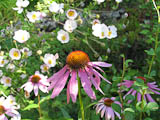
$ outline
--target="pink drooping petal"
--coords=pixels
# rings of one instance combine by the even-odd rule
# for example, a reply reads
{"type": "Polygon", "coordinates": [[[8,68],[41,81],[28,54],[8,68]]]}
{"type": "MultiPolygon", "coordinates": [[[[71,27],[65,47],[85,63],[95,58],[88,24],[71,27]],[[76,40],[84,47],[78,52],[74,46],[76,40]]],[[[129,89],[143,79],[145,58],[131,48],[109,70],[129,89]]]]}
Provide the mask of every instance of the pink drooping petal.
{"type": "Polygon", "coordinates": [[[25,86],[24,90],[28,92],[29,93],[32,91],[34,86],[33,85],[31,82],[27,82],[25,85],[25,86]]]}
{"type": "Polygon", "coordinates": [[[89,80],[87,75],[85,71],[86,70],[80,70],[79,69],[78,74],[81,80],[81,83],[84,89],[88,96],[92,99],[96,99],[96,97],[94,92],[91,87],[92,84],[91,84],[90,80],[89,80]]]}
{"type": "Polygon", "coordinates": [[[132,87],[123,97],[124,100],[126,96],[130,94],[133,90],[132,87]]]}
{"type": "Polygon", "coordinates": [[[158,87],[158,85],[154,85],[147,83],[149,84],[147,84],[150,89],[154,89],[160,91],[160,88],[156,88],[158,87]]]}
{"type": "Polygon", "coordinates": [[[119,101],[115,101],[114,103],[120,105],[118,106],[122,107],[122,105],[119,101]]]}
{"type": "Polygon", "coordinates": [[[112,108],[108,107],[107,110],[107,118],[110,120],[112,116],[111,117],[110,111],[112,110],[113,112],[112,108]]]}
{"type": "Polygon", "coordinates": [[[121,117],[119,113],[114,111],[114,112],[119,119],[121,119],[121,117]]]}
{"type": "Polygon", "coordinates": [[[146,96],[149,102],[155,102],[155,101],[151,96],[150,94],[146,94],[146,96]]]}
{"type": "Polygon", "coordinates": [[[108,108],[107,106],[105,113],[105,120],[109,120],[108,117],[108,108]]]}
{"type": "Polygon", "coordinates": [[[53,98],[59,95],[62,90],[64,87],[69,76],[69,71],[67,71],[64,76],[61,76],[61,77],[57,83],[56,84],[52,93],[51,98],[53,98]]]}
{"type": "Polygon", "coordinates": [[[78,91],[78,83],[76,77],[77,76],[76,73],[77,75],[76,71],[72,71],[71,75],[72,74],[70,81],[70,85],[69,89],[70,95],[72,99],[73,102],[76,102],[78,91]]]}
{"type": "Polygon", "coordinates": [[[108,110],[108,114],[110,114],[112,120],[114,120],[114,114],[113,109],[109,107],[108,110]]]}
{"type": "Polygon", "coordinates": [[[137,99],[139,103],[141,100],[141,95],[138,91],[137,95],[137,99]]]}
{"type": "Polygon", "coordinates": [[[99,70],[104,73],[104,72],[101,68],[96,65],[91,64],[93,63],[88,63],[89,66],[90,64],[90,66],[95,68],[99,70]]]}
{"type": "Polygon", "coordinates": [[[63,74],[64,76],[64,74],[66,71],[68,67],[66,64],[62,69],[49,78],[48,79],[47,81],[51,82],[49,81],[54,81],[61,77],[63,74]]]}
{"type": "MultiPolygon", "coordinates": [[[[134,89],[131,95],[136,96],[134,95],[138,92],[135,90],[134,89]]],[[[131,103],[132,101],[133,100],[129,100],[128,103],[131,103]]]]}
{"type": "Polygon", "coordinates": [[[34,85],[34,93],[36,97],[38,94],[38,85],[34,85]]]}
{"type": "Polygon", "coordinates": [[[94,77],[93,78],[93,74],[90,69],[86,69],[86,71],[93,85],[95,86],[96,90],[99,90],[104,96],[104,94],[100,87],[100,78],[94,77]],[[98,81],[98,85],[97,83],[98,81]],[[98,79],[98,80],[97,81],[97,79],[98,79]]]}
{"type": "Polygon", "coordinates": [[[69,104],[70,98],[70,91],[69,90],[70,86],[70,82],[69,80],[67,87],[67,104],[69,104]]]}
{"type": "Polygon", "coordinates": [[[156,94],[160,95],[160,92],[158,92],[150,88],[148,89],[150,90],[156,94]]]}
{"type": "Polygon", "coordinates": [[[108,63],[102,62],[89,62],[89,64],[91,64],[103,67],[111,67],[113,65],[108,63]]]}
{"type": "Polygon", "coordinates": [[[102,105],[96,107],[96,114],[97,114],[105,107],[102,103],[102,105]]]}
{"type": "Polygon", "coordinates": [[[97,76],[101,77],[101,78],[110,84],[112,83],[105,78],[98,72],[94,69],[93,68],[93,73],[97,76]]]}
{"type": "Polygon", "coordinates": [[[102,119],[106,110],[106,106],[105,108],[104,106],[101,112],[101,117],[102,119]]]}
{"type": "Polygon", "coordinates": [[[39,88],[43,93],[48,93],[48,89],[45,85],[41,85],[40,83],[39,88]]]}
{"type": "Polygon", "coordinates": [[[123,80],[126,81],[122,83],[119,85],[123,85],[127,87],[128,88],[129,88],[133,85],[134,81],[127,80],[123,80]]]}
{"type": "Polygon", "coordinates": [[[67,69],[67,64],[66,66],[62,68],[59,72],[55,73],[53,76],[48,79],[48,81],[51,81],[51,84],[48,88],[48,90],[50,90],[55,87],[55,84],[56,86],[57,82],[59,82],[59,81],[64,75],[67,69]]]}

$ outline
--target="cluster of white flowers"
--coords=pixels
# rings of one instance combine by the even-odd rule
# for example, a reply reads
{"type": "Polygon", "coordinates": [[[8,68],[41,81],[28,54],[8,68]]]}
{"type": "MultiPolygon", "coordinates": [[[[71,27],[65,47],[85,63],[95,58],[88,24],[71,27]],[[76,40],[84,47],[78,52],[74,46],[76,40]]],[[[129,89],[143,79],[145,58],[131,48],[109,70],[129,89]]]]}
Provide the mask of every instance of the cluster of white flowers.
{"type": "Polygon", "coordinates": [[[21,120],[21,116],[19,112],[16,110],[20,109],[20,105],[17,104],[15,98],[11,95],[9,95],[9,96],[5,98],[6,97],[0,97],[0,120],[8,120],[7,116],[11,117],[11,120],[21,120]]]}
{"type": "Polygon", "coordinates": [[[28,18],[30,22],[34,23],[39,20],[42,20],[45,16],[46,18],[46,14],[43,12],[38,12],[40,11],[36,12],[38,11],[34,11],[30,12],[27,12],[27,18],[28,18]]]}
{"type": "Polygon", "coordinates": [[[91,33],[95,36],[100,38],[101,39],[107,38],[110,39],[118,37],[117,36],[117,29],[114,25],[108,26],[104,25],[106,24],[101,24],[100,21],[96,20],[95,19],[92,23],[92,26],[93,32],[91,33]]]}
{"type": "Polygon", "coordinates": [[[17,0],[16,5],[18,7],[12,9],[18,11],[19,14],[23,12],[23,8],[27,7],[29,5],[29,1],[27,0],[17,0]]]}
{"type": "Polygon", "coordinates": [[[64,12],[63,7],[64,9],[64,4],[62,3],[59,4],[55,2],[51,2],[53,3],[49,6],[49,10],[52,12],[57,13],[63,13],[64,12]]]}

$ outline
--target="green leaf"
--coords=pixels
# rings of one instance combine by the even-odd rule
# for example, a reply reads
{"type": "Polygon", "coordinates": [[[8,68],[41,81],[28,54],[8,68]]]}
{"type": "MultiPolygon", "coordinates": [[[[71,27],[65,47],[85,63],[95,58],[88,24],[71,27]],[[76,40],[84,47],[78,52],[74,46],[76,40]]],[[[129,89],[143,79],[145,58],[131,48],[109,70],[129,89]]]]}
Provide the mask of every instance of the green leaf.
{"type": "Polygon", "coordinates": [[[126,111],[130,112],[134,112],[132,113],[136,112],[131,108],[128,108],[124,109],[124,112],[128,112],[126,111]]]}
{"type": "Polygon", "coordinates": [[[126,113],[125,111],[125,119],[128,120],[134,120],[134,116],[135,116],[134,112],[131,112],[127,111],[126,113]]]}
{"type": "Polygon", "coordinates": [[[145,50],[145,52],[149,55],[155,55],[155,53],[153,48],[149,49],[151,50],[145,50]]]}
{"type": "Polygon", "coordinates": [[[31,104],[29,105],[23,109],[24,111],[26,110],[35,109],[33,108],[38,108],[38,104],[31,104]]]}
{"type": "Polygon", "coordinates": [[[147,29],[145,29],[140,32],[140,33],[145,35],[149,33],[150,31],[147,29]]]}
{"type": "Polygon", "coordinates": [[[71,118],[71,117],[66,110],[61,107],[58,109],[60,109],[62,113],[65,118],[71,118]]]}
{"type": "Polygon", "coordinates": [[[135,96],[131,95],[127,95],[125,98],[126,101],[130,100],[134,100],[135,98],[135,96]]]}
{"type": "Polygon", "coordinates": [[[146,117],[148,118],[143,119],[146,120],[151,120],[153,119],[146,117]]]}
{"type": "Polygon", "coordinates": [[[159,106],[156,102],[149,102],[147,105],[147,109],[151,111],[155,111],[158,110],[159,106]]]}
{"type": "Polygon", "coordinates": [[[121,108],[119,104],[113,103],[111,104],[113,105],[111,105],[114,110],[119,113],[121,113],[121,108]]]}

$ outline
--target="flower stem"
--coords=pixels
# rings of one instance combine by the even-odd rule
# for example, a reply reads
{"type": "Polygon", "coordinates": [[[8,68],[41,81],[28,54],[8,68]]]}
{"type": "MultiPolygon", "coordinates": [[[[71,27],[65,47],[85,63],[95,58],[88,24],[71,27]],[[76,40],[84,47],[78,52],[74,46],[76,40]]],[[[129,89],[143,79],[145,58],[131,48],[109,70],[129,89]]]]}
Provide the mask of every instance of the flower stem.
{"type": "Polygon", "coordinates": [[[39,113],[40,119],[42,117],[40,105],[40,95],[38,93],[38,105],[39,113]]]}
{"type": "Polygon", "coordinates": [[[80,79],[77,74],[78,86],[78,93],[80,106],[81,114],[82,120],[86,120],[84,118],[84,110],[82,98],[81,93],[81,86],[80,79]]]}

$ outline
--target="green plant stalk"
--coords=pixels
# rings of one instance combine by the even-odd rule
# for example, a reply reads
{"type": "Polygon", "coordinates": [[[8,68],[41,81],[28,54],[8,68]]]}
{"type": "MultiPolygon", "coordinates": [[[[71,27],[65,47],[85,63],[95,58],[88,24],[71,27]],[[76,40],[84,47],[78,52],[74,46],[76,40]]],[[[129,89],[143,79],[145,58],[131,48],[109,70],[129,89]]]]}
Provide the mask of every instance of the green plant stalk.
{"type": "Polygon", "coordinates": [[[40,105],[40,95],[38,93],[38,107],[40,119],[42,117],[40,105]]]}
{"type": "Polygon", "coordinates": [[[81,114],[82,120],[86,120],[84,118],[84,110],[82,98],[81,93],[81,86],[80,79],[77,74],[78,86],[78,93],[80,106],[81,114]]]}
{"type": "MultiPolygon", "coordinates": [[[[122,84],[124,77],[126,69],[125,64],[125,55],[123,58],[123,70],[121,78],[120,84],[122,84]]],[[[120,87],[120,91],[117,93],[119,93],[120,99],[122,106],[122,111],[124,111],[123,104],[123,100],[121,92],[121,85],[120,87]]],[[[123,114],[122,114],[121,118],[122,116],[122,120],[125,120],[125,118],[123,114]]]]}

